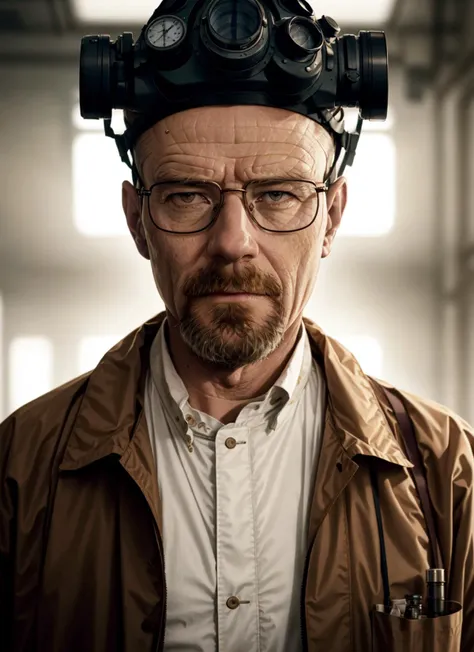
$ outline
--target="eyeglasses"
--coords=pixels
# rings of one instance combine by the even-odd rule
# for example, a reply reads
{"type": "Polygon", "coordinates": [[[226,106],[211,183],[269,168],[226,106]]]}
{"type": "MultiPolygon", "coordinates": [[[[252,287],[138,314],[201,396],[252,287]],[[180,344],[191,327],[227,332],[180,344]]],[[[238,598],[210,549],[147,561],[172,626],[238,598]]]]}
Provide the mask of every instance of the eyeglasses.
{"type": "Polygon", "coordinates": [[[243,188],[222,188],[218,183],[210,181],[165,181],[154,184],[150,189],[142,189],[138,191],[140,197],[147,200],[150,218],[157,228],[165,232],[187,234],[197,233],[208,228],[216,221],[225,201],[225,193],[233,192],[242,193],[245,209],[251,220],[260,228],[270,232],[295,232],[308,228],[315,220],[319,211],[319,195],[328,191],[328,184],[296,179],[271,179],[269,180],[253,180],[246,183],[243,188]]]}

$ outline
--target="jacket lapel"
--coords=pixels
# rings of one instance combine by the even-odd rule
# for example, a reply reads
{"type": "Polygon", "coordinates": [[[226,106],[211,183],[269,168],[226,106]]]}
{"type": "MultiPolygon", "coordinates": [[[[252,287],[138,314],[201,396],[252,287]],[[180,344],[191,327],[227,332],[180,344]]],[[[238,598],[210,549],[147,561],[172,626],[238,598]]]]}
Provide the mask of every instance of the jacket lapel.
{"type": "Polygon", "coordinates": [[[162,511],[155,465],[144,412],[144,395],[150,348],[153,340],[164,318],[164,313],[129,335],[108,352],[91,375],[60,467],[60,471],[75,471],[114,454],[120,459],[120,464],[136,483],[147,501],[158,528],[162,532],[162,511]]]}
{"type": "Polygon", "coordinates": [[[311,546],[321,524],[333,505],[357,471],[358,466],[343,448],[334,428],[332,416],[328,407],[322,444],[319,458],[312,504],[308,529],[308,550],[311,546]]]}
{"type": "Polygon", "coordinates": [[[165,316],[161,314],[153,321],[145,323],[140,329],[131,333],[108,352],[90,376],[68,443],[60,469],[66,471],[76,471],[109,455],[133,455],[133,451],[127,451],[137,435],[137,440],[132,448],[139,445],[143,446],[145,441],[146,424],[143,416],[144,394],[151,344],[165,316]]]}
{"type": "Polygon", "coordinates": [[[322,368],[327,385],[327,409],[323,439],[316,477],[308,534],[308,546],[310,547],[324,518],[358,470],[357,456],[365,456],[374,457],[399,466],[409,468],[413,466],[408,460],[393,434],[385,414],[380,405],[370,382],[351,353],[309,321],[304,321],[309,334],[314,358],[322,368]]]}

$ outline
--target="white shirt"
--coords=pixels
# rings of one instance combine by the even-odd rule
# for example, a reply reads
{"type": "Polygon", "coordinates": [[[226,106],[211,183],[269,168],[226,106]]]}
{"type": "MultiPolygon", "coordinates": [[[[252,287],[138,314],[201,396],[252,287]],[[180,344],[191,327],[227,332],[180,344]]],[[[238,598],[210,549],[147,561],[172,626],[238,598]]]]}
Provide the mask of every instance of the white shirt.
{"type": "Polygon", "coordinates": [[[301,648],[300,604],[310,508],[326,410],[326,387],[323,374],[312,358],[308,336],[304,328],[289,363],[274,386],[264,395],[243,408],[235,422],[227,425],[189,406],[187,391],[170,358],[163,324],[152,346],[145,398],[145,412],[157,468],[158,480],[163,507],[163,539],[167,593],[167,612],[164,650],[168,652],[298,652],[301,648]]]}

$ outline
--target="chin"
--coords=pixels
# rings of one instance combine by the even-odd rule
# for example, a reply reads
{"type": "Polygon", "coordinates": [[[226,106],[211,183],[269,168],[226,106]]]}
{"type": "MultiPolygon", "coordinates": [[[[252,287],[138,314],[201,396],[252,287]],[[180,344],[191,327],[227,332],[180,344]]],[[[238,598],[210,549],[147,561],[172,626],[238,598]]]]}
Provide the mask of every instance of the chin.
{"type": "Polygon", "coordinates": [[[278,347],[282,340],[284,333],[284,326],[280,306],[275,304],[260,317],[256,317],[255,311],[236,302],[219,304],[205,311],[204,315],[199,307],[194,306],[180,322],[181,336],[195,354],[203,361],[229,369],[236,369],[266,358],[278,347]]]}

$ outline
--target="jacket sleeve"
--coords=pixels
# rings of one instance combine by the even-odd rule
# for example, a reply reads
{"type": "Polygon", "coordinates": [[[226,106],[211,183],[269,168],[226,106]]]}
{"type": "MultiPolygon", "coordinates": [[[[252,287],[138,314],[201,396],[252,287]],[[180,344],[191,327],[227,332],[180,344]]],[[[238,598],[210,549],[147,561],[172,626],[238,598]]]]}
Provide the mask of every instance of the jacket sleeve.
{"type": "Polygon", "coordinates": [[[474,430],[465,422],[458,419],[457,430],[461,424],[461,438],[455,437],[459,442],[456,458],[453,477],[453,551],[451,563],[451,577],[450,594],[454,600],[461,602],[463,606],[463,622],[461,652],[473,652],[474,648],[474,430]]]}
{"type": "Polygon", "coordinates": [[[15,427],[14,419],[11,417],[0,425],[0,651],[9,652],[12,648],[12,632],[14,597],[14,569],[15,547],[16,517],[16,491],[15,484],[9,476],[9,460],[15,427]]]}

